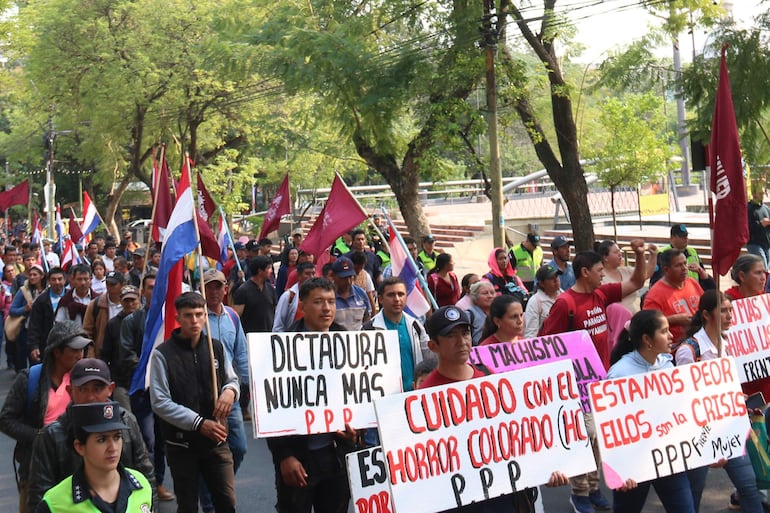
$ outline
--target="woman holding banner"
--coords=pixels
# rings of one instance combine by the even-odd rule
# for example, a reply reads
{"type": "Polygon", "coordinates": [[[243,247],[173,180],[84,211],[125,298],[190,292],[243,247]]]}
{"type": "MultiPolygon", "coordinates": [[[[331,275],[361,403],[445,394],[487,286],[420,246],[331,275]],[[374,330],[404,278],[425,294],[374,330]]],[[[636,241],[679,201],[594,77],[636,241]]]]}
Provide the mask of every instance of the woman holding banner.
{"type": "MultiPolygon", "coordinates": [[[[680,344],[675,353],[676,365],[683,365],[702,360],[711,360],[724,356],[725,333],[732,323],[732,307],[730,299],[721,292],[714,290],[707,290],[701,298],[697,311],[693,317],[691,327],[685,340],[680,344]]],[[[739,508],[745,513],[764,513],[760,492],[757,487],[756,478],[751,462],[747,453],[742,456],[728,460],[724,468],[737,491],[731,495],[729,507],[733,509],[739,508]]],[[[708,466],[688,472],[696,504],[699,502],[704,487],[708,466]]]]}
{"type": "MultiPolygon", "coordinates": [[[[673,340],[666,317],[658,310],[642,310],[633,316],[627,328],[621,332],[618,342],[611,354],[611,366],[607,375],[608,379],[620,378],[673,367],[673,359],[670,353],[673,340]]],[[[613,511],[619,513],[640,513],[643,509],[650,486],[653,486],[667,513],[693,513],[697,511],[687,474],[683,472],[640,483],[629,479],[621,489],[613,490],[613,511]]]]}
{"type": "Polygon", "coordinates": [[[481,337],[481,341],[478,345],[484,345],[495,344],[505,342],[512,342],[521,339],[524,331],[524,314],[522,302],[515,296],[503,295],[495,298],[490,307],[481,337]]]}

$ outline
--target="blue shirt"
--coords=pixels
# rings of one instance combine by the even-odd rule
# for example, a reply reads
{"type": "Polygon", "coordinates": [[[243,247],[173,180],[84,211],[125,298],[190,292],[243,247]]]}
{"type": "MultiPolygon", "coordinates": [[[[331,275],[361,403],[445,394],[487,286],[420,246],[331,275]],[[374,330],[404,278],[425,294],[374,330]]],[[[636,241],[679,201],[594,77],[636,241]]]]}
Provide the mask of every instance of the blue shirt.
{"type": "Polygon", "coordinates": [[[232,364],[234,370],[238,376],[241,385],[249,384],[249,375],[248,358],[245,334],[237,315],[234,315],[237,325],[235,325],[230,314],[226,311],[227,307],[223,305],[221,316],[209,310],[208,315],[212,338],[219,340],[222,344],[226,354],[232,364]]]}
{"type": "MultiPolygon", "coordinates": [[[[573,286],[576,282],[576,278],[574,272],[573,267],[571,262],[566,262],[566,267],[562,274],[559,276],[561,289],[566,291],[573,286]]],[[[554,268],[561,270],[561,269],[556,263],[555,258],[547,264],[554,268]]]]}
{"type": "Polygon", "coordinates": [[[414,374],[414,361],[412,343],[409,331],[406,322],[406,318],[402,316],[400,322],[396,324],[390,321],[387,317],[383,315],[383,319],[387,330],[398,330],[400,355],[401,359],[401,368],[403,387],[404,392],[413,390],[414,374]]]}

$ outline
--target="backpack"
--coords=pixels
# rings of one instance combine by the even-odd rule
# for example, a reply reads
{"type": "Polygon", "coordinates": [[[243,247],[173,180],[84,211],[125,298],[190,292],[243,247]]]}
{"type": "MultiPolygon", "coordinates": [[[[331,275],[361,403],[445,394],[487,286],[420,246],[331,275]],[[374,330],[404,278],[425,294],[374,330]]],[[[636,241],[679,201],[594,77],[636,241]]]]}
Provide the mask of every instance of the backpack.
{"type": "MultiPolygon", "coordinates": [[[[678,348],[685,344],[690,347],[690,348],[693,353],[693,361],[698,363],[701,359],[700,345],[694,338],[690,337],[676,344],[672,348],[672,352],[675,358],[678,348]]],[[[677,363],[675,360],[675,364],[677,363]]]]}
{"type": "Polygon", "coordinates": [[[25,406],[25,410],[28,411],[32,403],[32,401],[38,390],[39,386],[39,382],[41,374],[42,368],[42,362],[34,365],[29,368],[27,388],[27,394],[25,406]]]}
{"type": "MultiPolygon", "coordinates": [[[[565,292],[561,294],[557,298],[563,298],[567,304],[568,310],[568,327],[566,331],[575,331],[574,321],[576,306],[575,302],[573,297],[565,292]]],[[[596,289],[594,292],[600,297],[601,301],[605,304],[605,309],[606,307],[607,299],[605,293],[599,289],[596,289]]],[[[537,335],[542,337],[542,325],[537,335]]]]}

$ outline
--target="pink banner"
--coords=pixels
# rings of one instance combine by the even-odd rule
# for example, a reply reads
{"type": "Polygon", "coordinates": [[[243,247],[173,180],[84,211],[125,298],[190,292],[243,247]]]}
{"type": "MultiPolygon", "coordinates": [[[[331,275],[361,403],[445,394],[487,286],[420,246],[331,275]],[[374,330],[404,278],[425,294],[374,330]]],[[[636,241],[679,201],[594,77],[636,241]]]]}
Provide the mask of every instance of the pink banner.
{"type": "Polygon", "coordinates": [[[588,384],[606,378],[606,373],[593,343],[587,331],[580,330],[571,332],[509,342],[475,347],[471,350],[470,361],[475,364],[483,364],[496,374],[508,371],[525,368],[566,359],[572,360],[582,406],[585,412],[591,412],[588,397],[588,384]]]}

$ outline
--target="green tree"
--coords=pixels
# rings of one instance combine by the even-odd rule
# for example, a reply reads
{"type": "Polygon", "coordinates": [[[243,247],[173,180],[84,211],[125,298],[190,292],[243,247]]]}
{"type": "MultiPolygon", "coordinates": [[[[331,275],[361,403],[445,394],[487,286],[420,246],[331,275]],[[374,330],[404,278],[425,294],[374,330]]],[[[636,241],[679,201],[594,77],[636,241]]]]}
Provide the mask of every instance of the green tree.
{"type": "Polygon", "coordinates": [[[586,152],[586,156],[596,160],[597,174],[601,183],[610,188],[614,234],[617,239],[617,227],[615,207],[615,193],[620,186],[634,186],[654,180],[665,173],[667,161],[675,154],[666,134],[666,118],[663,112],[663,103],[660,98],[650,93],[625,95],[622,99],[608,98],[604,103],[600,118],[607,137],[603,145],[586,152]]]}

